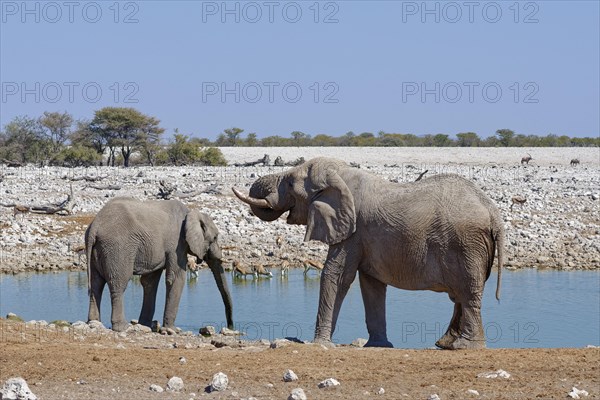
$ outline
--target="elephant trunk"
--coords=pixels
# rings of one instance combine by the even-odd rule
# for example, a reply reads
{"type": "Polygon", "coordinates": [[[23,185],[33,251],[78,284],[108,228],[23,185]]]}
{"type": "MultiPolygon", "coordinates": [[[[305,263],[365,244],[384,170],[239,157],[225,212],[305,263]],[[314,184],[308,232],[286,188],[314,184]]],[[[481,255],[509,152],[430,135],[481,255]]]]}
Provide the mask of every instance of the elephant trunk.
{"type": "Polygon", "coordinates": [[[287,209],[280,204],[279,185],[278,185],[282,177],[278,174],[263,176],[255,182],[250,189],[248,197],[233,187],[232,189],[235,195],[243,202],[250,205],[252,212],[261,220],[269,222],[278,219],[287,209]]]}
{"type": "Polygon", "coordinates": [[[213,274],[216,283],[222,298],[224,304],[227,323],[227,327],[230,329],[234,329],[232,314],[232,301],[224,271],[220,254],[220,248],[217,255],[212,253],[214,252],[210,250],[206,261],[213,274]]]}

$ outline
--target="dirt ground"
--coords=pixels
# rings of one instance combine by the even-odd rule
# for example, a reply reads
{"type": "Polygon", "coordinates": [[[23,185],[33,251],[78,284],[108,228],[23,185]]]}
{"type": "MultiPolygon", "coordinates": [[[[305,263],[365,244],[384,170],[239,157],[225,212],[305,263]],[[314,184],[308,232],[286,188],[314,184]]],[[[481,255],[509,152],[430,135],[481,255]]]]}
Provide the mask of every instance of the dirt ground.
{"type": "Polygon", "coordinates": [[[294,388],[302,387],[309,399],[359,399],[372,397],[394,399],[426,399],[435,393],[442,399],[540,399],[566,398],[573,386],[589,391],[589,398],[600,398],[600,348],[566,349],[494,349],[470,351],[415,350],[362,348],[347,346],[325,348],[319,345],[291,343],[274,349],[265,344],[244,345],[240,348],[216,347],[195,336],[147,334],[138,338],[114,334],[86,337],[66,333],[47,335],[15,323],[0,321],[0,381],[17,376],[22,376],[39,399],[191,399],[201,397],[212,399],[286,399],[294,388]],[[221,392],[204,392],[214,374],[221,371],[229,377],[228,390],[221,392]],[[164,388],[172,375],[182,378],[185,386],[182,391],[157,393],[149,390],[151,383],[164,388]],[[491,379],[476,377],[479,373],[499,370],[506,370],[512,377],[491,379]],[[318,389],[319,382],[330,377],[337,379],[342,384],[336,388],[318,389]],[[287,383],[281,378],[287,369],[292,369],[299,377],[299,381],[287,383]],[[480,395],[472,394],[467,390],[476,390],[480,395]],[[382,387],[385,394],[377,394],[382,387]]]}

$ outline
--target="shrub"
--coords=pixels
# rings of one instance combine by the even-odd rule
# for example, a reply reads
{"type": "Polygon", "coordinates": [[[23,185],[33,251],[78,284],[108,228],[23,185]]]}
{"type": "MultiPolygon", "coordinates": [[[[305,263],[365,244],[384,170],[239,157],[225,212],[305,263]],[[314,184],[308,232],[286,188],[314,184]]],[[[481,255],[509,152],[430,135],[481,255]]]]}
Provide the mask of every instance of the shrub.
{"type": "Polygon", "coordinates": [[[99,154],[92,148],[80,145],[76,145],[67,147],[60,151],[58,155],[53,159],[52,164],[57,165],[62,165],[70,167],[90,166],[95,165],[101,160],[101,155],[99,154]]]}

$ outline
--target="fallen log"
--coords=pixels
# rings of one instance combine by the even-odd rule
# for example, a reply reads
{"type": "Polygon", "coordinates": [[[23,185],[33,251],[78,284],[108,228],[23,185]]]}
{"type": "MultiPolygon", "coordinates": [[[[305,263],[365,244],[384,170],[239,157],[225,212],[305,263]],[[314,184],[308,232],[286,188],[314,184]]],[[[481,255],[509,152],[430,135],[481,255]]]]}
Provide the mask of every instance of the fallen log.
{"type": "Polygon", "coordinates": [[[61,202],[56,204],[44,205],[27,205],[15,203],[0,203],[0,207],[1,206],[9,208],[12,206],[14,218],[19,213],[23,214],[28,212],[44,214],[55,214],[65,212],[68,214],[72,214],[72,210],[75,204],[72,186],[70,188],[70,194],[67,195],[67,199],[61,202]]]}
{"type": "Polygon", "coordinates": [[[63,176],[63,179],[68,179],[71,181],[79,181],[84,180],[87,182],[96,182],[107,178],[109,176],[107,175],[105,176],[84,176],[68,178],[67,176],[63,176]]]}
{"type": "Polygon", "coordinates": [[[121,186],[115,185],[98,186],[94,185],[88,185],[83,188],[90,188],[98,190],[121,190],[121,186]]]}

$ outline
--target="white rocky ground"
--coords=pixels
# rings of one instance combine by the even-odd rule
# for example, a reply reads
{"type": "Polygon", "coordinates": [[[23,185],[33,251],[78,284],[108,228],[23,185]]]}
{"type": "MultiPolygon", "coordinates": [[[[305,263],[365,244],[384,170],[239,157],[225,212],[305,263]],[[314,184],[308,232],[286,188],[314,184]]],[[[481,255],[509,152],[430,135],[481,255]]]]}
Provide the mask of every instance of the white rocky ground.
{"type": "MultiPolygon", "coordinates": [[[[252,167],[135,167],[126,169],[102,167],[86,168],[9,168],[0,165],[0,204],[47,205],[65,200],[72,184],[75,202],[72,215],[14,214],[13,208],[0,207],[0,272],[17,272],[30,269],[38,270],[83,268],[86,262],[75,251],[83,245],[83,233],[93,216],[110,197],[131,196],[141,199],[155,198],[161,180],[175,186],[185,203],[210,214],[221,231],[221,243],[229,260],[240,259],[277,266],[283,257],[289,259],[293,266],[305,258],[321,260],[325,258],[326,246],[316,242],[302,243],[304,227],[286,225],[283,219],[270,223],[265,223],[250,215],[248,207],[236,200],[230,191],[231,185],[246,189],[257,177],[287,168],[257,165],[252,167]],[[85,177],[105,177],[95,182],[71,179],[85,177]],[[274,241],[279,234],[284,236],[284,244],[280,249],[274,241]]],[[[448,172],[457,173],[475,181],[499,206],[505,221],[507,236],[507,266],[511,268],[530,267],[568,269],[600,269],[600,217],[598,200],[600,189],[600,148],[538,148],[534,149],[496,148],[471,149],[467,148],[221,148],[229,164],[256,161],[268,153],[272,163],[278,155],[285,161],[292,161],[300,157],[331,156],[355,163],[384,179],[399,182],[413,181],[422,171],[428,170],[426,176],[448,172]],[[511,198],[516,195],[527,198],[527,202],[510,212],[511,198]],[[527,151],[534,158],[528,165],[521,165],[520,161],[527,151]],[[569,162],[573,157],[581,160],[578,166],[570,167],[569,162]]]]}

